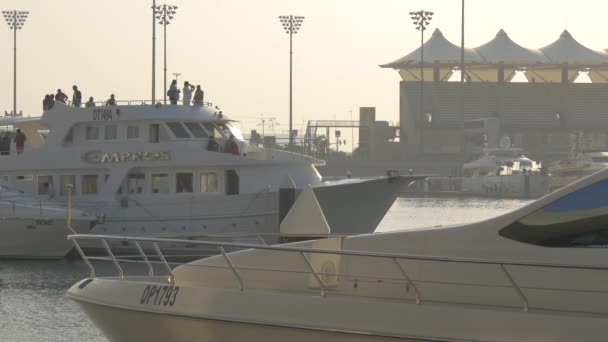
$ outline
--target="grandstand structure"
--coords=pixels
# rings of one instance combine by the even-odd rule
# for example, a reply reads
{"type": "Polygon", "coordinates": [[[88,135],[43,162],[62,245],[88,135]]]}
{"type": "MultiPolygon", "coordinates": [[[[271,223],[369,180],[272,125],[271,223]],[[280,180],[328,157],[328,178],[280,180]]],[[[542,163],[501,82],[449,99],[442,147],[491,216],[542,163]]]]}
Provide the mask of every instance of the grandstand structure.
{"type": "Polygon", "coordinates": [[[572,134],[584,134],[595,148],[608,150],[608,53],[587,48],[574,39],[568,31],[564,31],[555,42],[539,49],[525,48],[512,41],[502,29],[493,40],[478,47],[465,49],[465,83],[450,81],[459,75],[461,49],[447,40],[438,28],[424,45],[424,66],[420,60],[420,48],[393,62],[380,66],[397,70],[400,76],[400,141],[403,158],[442,156],[461,161],[478,152],[484,143],[496,145],[501,137],[508,136],[515,146],[524,148],[536,159],[547,161],[567,158],[572,134]],[[421,66],[428,77],[420,83],[421,66]]]}

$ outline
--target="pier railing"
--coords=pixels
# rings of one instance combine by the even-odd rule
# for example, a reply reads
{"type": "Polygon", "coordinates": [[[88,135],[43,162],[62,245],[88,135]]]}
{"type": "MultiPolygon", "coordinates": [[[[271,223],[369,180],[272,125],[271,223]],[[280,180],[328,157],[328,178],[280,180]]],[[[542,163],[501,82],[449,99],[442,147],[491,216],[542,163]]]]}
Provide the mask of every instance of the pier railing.
{"type": "MultiPolygon", "coordinates": [[[[95,261],[112,262],[120,280],[128,280],[124,265],[136,263],[146,265],[147,276],[156,276],[155,266],[162,268],[169,284],[175,282],[174,266],[183,265],[228,271],[241,291],[258,288],[260,279],[251,275],[256,274],[278,273],[290,277],[297,275],[308,277],[306,282],[300,279],[300,290],[318,290],[322,298],[329,294],[356,295],[356,291],[370,291],[365,295],[384,297],[384,291],[391,292],[390,299],[412,300],[419,305],[425,302],[470,305],[467,301],[480,293],[481,300],[471,304],[485,306],[517,308],[527,312],[530,308],[574,312],[598,312],[597,308],[590,308],[589,295],[608,297],[608,289],[584,288],[601,286],[578,281],[555,283],[554,280],[573,275],[581,276],[581,272],[592,272],[594,277],[607,277],[608,266],[586,266],[552,263],[521,262],[389,253],[354,250],[306,248],[289,245],[267,245],[175,239],[97,235],[71,235],[67,238],[72,240],[78,252],[89,268],[91,278],[96,277],[95,261]],[[192,244],[214,250],[219,258],[211,262],[196,263],[172,262],[172,255],[163,254],[162,245],[192,244]],[[294,267],[293,262],[299,260],[301,268],[289,268],[264,265],[250,265],[255,256],[248,258],[241,254],[227,253],[244,249],[280,253],[275,260],[294,267]],[[332,258],[353,258],[358,260],[345,267],[327,270],[319,267],[319,256],[326,257],[326,261],[332,258]],[[106,256],[86,256],[79,243],[85,240],[94,240],[101,244],[106,252],[106,256]],[[122,248],[126,244],[136,251],[135,255],[121,256],[115,254],[111,246],[113,242],[122,242],[122,248]],[[368,275],[358,272],[365,271],[376,272],[382,268],[382,274],[368,275]],[[144,252],[143,244],[151,247],[152,252],[144,252]],[[436,270],[425,275],[423,268],[436,270]],[[440,279],[431,277],[432,273],[441,275],[440,279]],[[492,297],[492,293],[500,295],[500,300],[492,297]],[[381,266],[370,261],[383,262],[381,266]],[[343,282],[349,286],[335,285],[343,282]],[[460,280],[449,280],[455,276],[460,280]],[[224,263],[217,263],[223,259],[224,263]]],[[[280,279],[272,276],[272,282],[280,283],[280,279]]],[[[606,305],[601,305],[601,313],[606,313],[606,305]]],[[[213,278],[213,273],[209,272],[206,279],[213,278]]]]}
{"type": "MultiPolygon", "coordinates": [[[[116,100],[115,103],[116,106],[123,106],[156,105],[172,105],[168,102],[164,104],[162,100],[157,100],[155,101],[151,100],[139,99],[130,99],[126,100],[116,100]]],[[[101,107],[106,106],[107,101],[93,101],[92,103],[97,107],[101,107]]],[[[69,106],[82,107],[86,107],[86,102],[82,102],[79,106],[75,106],[72,101],[66,101],[65,104],[69,106]]],[[[209,102],[203,102],[203,107],[213,107],[213,103],[209,102]]],[[[183,105],[183,100],[179,100],[177,105],[183,105]]],[[[194,101],[190,101],[190,106],[195,106],[194,101]]]]}

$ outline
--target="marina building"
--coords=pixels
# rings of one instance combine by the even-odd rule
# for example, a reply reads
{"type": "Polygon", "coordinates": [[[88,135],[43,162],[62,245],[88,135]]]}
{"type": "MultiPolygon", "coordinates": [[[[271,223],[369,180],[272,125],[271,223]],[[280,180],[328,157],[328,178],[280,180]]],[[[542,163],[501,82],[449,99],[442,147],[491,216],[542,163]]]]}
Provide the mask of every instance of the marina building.
{"type": "Polygon", "coordinates": [[[564,31],[555,42],[538,49],[526,48],[517,44],[501,29],[490,42],[475,48],[468,48],[464,50],[465,82],[460,82],[461,48],[446,39],[438,28],[424,44],[424,62],[421,64],[421,48],[416,49],[403,57],[380,67],[395,69],[400,75],[400,101],[399,156],[402,161],[429,160],[453,161],[453,169],[461,166],[462,162],[480,153],[483,146],[497,146],[500,138],[508,136],[513,146],[523,148],[536,160],[550,161],[567,158],[574,136],[584,137],[588,148],[605,149],[608,144],[608,53],[587,48],[576,40],[568,31],[564,31]]]}

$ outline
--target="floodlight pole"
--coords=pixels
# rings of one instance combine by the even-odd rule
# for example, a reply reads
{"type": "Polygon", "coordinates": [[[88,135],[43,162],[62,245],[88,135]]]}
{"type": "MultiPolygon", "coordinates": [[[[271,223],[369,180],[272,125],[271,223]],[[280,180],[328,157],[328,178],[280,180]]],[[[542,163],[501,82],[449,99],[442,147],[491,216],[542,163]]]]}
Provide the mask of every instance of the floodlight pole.
{"type": "Polygon", "coordinates": [[[466,139],[464,117],[464,105],[465,67],[465,0],[462,0],[461,5],[461,56],[460,67],[461,71],[460,86],[461,90],[460,109],[461,141],[461,154],[464,161],[466,158],[466,139]]]}
{"type": "Polygon", "coordinates": [[[290,40],[290,44],[289,67],[289,77],[290,81],[289,88],[289,150],[293,149],[293,133],[292,129],[293,111],[293,84],[292,80],[293,72],[293,65],[292,67],[293,59],[293,48],[292,50],[293,42],[293,30],[290,30],[289,34],[290,40]]]}
{"type": "Polygon", "coordinates": [[[16,41],[17,37],[17,30],[22,28],[28,16],[29,12],[25,11],[20,11],[15,10],[11,11],[2,11],[4,17],[9,27],[13,30],[14,38],[14,63],[13,94],[13,116],[17,115],[17,61],[17,45],[16,41]]]}
{"type": "Polygon", "coordinates": [[[163,5],[155,7],[155,18],[160,20],[159,24],[163,25],[164,41],[164,102],[165,105],[167,101],[167,25],[170,24],[170,20],[172,19],[176,12],[177,6],[164,4],[163,5]]]}
{"type": "Polygon", "coordinates": [[[164,104],[166,104],[167,98],[167,37],[166,32],[167,26],[168,25],[164,24],[164,72],[164,104]]]}
{"type": "Polygon", "coordinates": [[[156,0],[153,0],[152,13],[152,69],[152,87],[151,91],[152,93],[151,95],[152,103],[155,104],[155,83],[156,85],[155,78],[156,61],[155,57],[156,53],[155,54],[156,48],[156,17],[155,19],[156,13],[156,0]]]}
{"type": "Polygon", "coordinates": [[[290,151],[293,147],[293,34],[297,34],[302,24],[304,18],[303,16],[288,15],[284,16],[278,16],[287,34],[289,34],[289,146],[290,151]]]}
{"type": "MultiPolygon", "coordinates": [[[[17,36],[16,34],[17,30],[17,25],[13,25],[14,41],[14,69],[13,90],[13,116],[16,116],[17,112],[17,108],[16,104],[17,98],[17,61],[16,63],[17,57],[17,46],[16,42],[17,36]]],[[[14,19],[13,19],[16,23],[17,19],[17,11],[14,11],[14,19]]]]}
{"type": "Polygon", "coordinates": [[[409,13],[417,30],[421,31],[421,45],[420,50],[421,54],[420,67],[421,74],[420,79],[420,93],[419,120],[423,120],[424,116],[424,108],[423,104],[424,100],[424,32],[429,24],[432,17],[434,13],[427,11],[421,10],[419,11],[414,11],[409,13]]]}

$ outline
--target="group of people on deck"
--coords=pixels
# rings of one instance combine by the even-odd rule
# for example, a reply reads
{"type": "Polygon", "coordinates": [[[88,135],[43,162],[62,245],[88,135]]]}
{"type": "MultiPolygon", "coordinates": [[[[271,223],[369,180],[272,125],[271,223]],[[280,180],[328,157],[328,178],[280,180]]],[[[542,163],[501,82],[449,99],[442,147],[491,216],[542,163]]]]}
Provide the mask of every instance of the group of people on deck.
{"type": "Polygon", "coordinates": [[[184,82],[184,86],[182,90],[178,89],[177,80],[173,80],[170,86],[170,88],[167,92],[167,96],[169,96],[170,102],[173,105],[177,105],[180,97],[180,93],[183,93],[182,101],[184,106],[190,106],[191,101],[194,106],[204,106],[204,91],[202,90],[200,85],[195,86],[191,84],[187,81],[184,82]],[[192,96],[194,92],[194,98],[192,96]]]}
{"type": "MultiPolygon", "coordinates": [[[[195,86],[189,83],[188,81],[184,82],[184,88],[180,91],[177,86],[177,80],[173,80],[171,84],[170,88],[167,92],[171,104],[176,105],[178,102],[180,97],[180,93],[183,93],[183,105],[190,106],[191,102],[195,106],[204,106],[204,91],[202,90],[200,85],[195,86]]],[[[43,111],[49,110],[54,106],[55,102],[67,103],[69,97],[59,89],[58,89],[56,94],[46,94],[43,103],[43,111]]],[[[73,87],[72,105],[79,108],[82,104],[82,93],[75,84],[73,87]]],[[[114,93],[110,97],[105,103],[106,106],[113,106],[117,104],[114,93]]],[[[95,107],[96,105],[93,97],[89,97],[89,100],[85,103],[85,107],[95,107]]]]}
{"type": "MultiPolygon", "coordinates": [[[[0,155],[10,155],[11,147],[11,140],[10,136],[8,132],[3,132],[0,136],[0,155]]],[[[22,133],[20,129],[17,129],[16,134],[13,140],[15,144],[17,154],[22,154],[24,150],[24,145],[26,140],[26,136],[22,133]]]]}
{"type": "MultiPolygon", "coordinates": [[[[61,89],[57,89],[56,95],[50,94],[45,95],[43,102],[43,111],[49,110],[53,107],[56,102],[60,102],[66,104],[68,100],[68,96],[64,93],[63,93],[61,89]]],[[[82,104],[82,93],[75,84],[73,87],[72,105],[79,108],[82,104]]],[[[116,105],[115,95],[112,93],[110,97],[105,103],[106,106],[112,106],[116,105]]],[[[93,97],[89,97],[89,100],[85,103],[85,107],[95,107],[96,105],[93,97]]]]}

